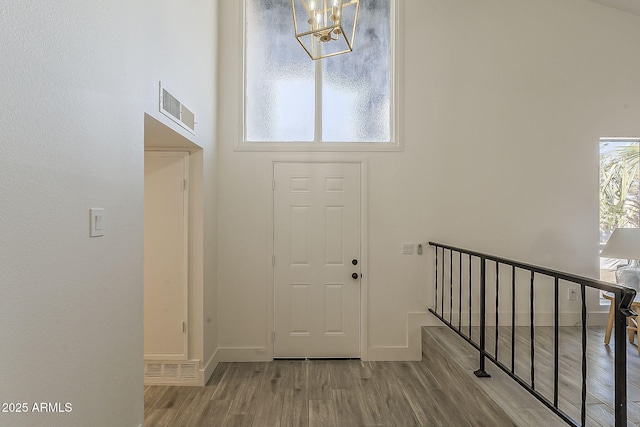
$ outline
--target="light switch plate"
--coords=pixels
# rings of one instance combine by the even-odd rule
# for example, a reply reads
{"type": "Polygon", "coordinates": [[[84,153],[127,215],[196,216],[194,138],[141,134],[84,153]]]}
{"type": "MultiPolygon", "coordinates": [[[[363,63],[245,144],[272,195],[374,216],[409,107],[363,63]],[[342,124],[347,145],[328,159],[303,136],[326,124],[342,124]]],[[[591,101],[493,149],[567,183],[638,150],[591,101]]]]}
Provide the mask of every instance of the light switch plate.
{"type": "Polygon", "coordinates": [[[412,255],[414,252],[414,243],[402,243],[402,254],[405,255],[412,255]]]}
{"type": "Polygon", "coordinates": [[[90,237],[99,237],[104,235],[104,208],[90,208],[90,237]]]}

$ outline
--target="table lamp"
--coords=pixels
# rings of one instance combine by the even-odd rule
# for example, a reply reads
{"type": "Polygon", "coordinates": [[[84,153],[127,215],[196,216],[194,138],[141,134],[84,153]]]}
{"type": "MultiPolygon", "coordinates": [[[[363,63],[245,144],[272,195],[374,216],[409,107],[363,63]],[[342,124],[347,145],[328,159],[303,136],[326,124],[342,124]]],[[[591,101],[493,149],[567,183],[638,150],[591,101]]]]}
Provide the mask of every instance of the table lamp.
{"type": "Polygon", "coordinates": [[[640,290],[640,264],[638,260],[640,260],[640,228],[616,228],[600,254],[601,257],[607,258],[628,259],[630,264],[618,267],[615,274],[617,284],[640,290]]]}

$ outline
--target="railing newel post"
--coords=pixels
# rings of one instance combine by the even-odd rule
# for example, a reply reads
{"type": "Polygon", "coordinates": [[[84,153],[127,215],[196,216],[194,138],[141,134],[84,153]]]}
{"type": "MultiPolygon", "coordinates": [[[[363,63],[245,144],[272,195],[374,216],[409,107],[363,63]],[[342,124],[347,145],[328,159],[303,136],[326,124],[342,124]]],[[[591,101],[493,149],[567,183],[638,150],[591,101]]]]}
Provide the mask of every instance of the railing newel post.
{"type": "Polygon", "coordinates": [[[631,289],[619,291],[615,293],[614,301],[610,302],[614,305],[615,312],[614,323],[614,341],[615,345],[614,356],[614,403],[615,427],[627,427],[627,374],[626,370],[627,360],[626,347],[627,349],[627,335],[626,331],[627,325],[627,316],[636,315],[631,309],[631,304],[635,297],[636,292],[631,289]]]}
{"type": "Polygon", "coordinates": [[[480,352],[479,369],[473,372],[479,378],[487,378],[491,376],[486,372],[485,367],[486,339],[486,258],[481,256],[480,261],[481,265],[480,266],[481,270],[480,275],[480,352]]]}

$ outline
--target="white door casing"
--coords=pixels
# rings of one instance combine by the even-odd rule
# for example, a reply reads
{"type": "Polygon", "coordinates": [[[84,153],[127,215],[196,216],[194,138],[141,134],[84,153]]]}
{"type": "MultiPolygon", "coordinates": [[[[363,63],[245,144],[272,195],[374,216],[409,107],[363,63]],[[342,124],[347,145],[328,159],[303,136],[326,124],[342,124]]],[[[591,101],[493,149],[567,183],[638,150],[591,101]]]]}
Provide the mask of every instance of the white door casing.
{"type": "Polygon", "coordinates": [[[144,183],[144,358],[154,360],[187,360],[187,336],[186,330],[188,295],[188,195],[187,186],[189,153],[180,152],[145,152],[144,183]]]}
{"type": "Polygon", "coordinates": [[[274,358],[360,358],[361,251],[361,163],[287,163],[283,162],[274,164],[274,358]]]}

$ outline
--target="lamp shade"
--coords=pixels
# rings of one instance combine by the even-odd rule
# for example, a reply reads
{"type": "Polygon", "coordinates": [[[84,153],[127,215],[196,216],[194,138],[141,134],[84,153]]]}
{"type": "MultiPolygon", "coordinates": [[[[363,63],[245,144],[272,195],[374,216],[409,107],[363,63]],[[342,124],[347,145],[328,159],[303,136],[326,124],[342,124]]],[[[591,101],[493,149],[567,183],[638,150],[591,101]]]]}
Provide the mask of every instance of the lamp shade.
{"type": "Polygon", "coordinates": [[[614,231],[600,254],[601,257],[623,259],[636,260],[640,260],[640,228],[617,228],[614,231]]]}

